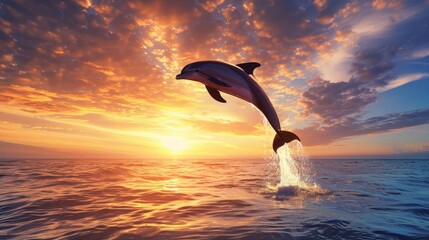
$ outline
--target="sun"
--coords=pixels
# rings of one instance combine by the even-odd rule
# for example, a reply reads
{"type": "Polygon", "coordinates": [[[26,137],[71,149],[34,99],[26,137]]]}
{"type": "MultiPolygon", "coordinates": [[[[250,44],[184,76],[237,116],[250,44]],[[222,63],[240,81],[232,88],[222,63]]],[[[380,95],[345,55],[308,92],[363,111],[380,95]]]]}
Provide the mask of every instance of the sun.
{"type": "Polygon", "coordinates": [[[187,139],[181,137],[173,136],[168,136],[161,139],[162,144],[167,148],[170,149],[173,154],[176,154],[188,148],[189,147],[189,143],[187,139]]]}

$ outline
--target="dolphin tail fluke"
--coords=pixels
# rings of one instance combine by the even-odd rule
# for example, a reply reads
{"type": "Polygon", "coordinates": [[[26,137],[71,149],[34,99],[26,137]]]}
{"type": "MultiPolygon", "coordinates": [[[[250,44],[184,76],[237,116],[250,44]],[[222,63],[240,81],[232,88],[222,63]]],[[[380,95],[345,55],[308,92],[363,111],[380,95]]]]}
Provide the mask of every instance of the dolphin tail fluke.
{"type": "Polygon", "coordinates": [[[273,149],[277,154],[277,149],[282,146],[286,143],[288,143],[294,140],[296,140],[300,141],[299,137],[293,133],[288,131],[278,131],[274,138],[273,143],[273,149]]]}

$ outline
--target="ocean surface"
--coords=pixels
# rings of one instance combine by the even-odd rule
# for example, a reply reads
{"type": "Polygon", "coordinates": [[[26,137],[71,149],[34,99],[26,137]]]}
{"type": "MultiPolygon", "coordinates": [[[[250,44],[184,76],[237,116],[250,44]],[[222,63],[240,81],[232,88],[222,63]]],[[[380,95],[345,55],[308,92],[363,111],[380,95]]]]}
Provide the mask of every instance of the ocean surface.
{"type": "Polygon", "coordinates": [[[307,187],[280,186],[278,159],[266,158],[250,160],[194,160],[180,159],[146,160],[131,159],[117,160],[100,159],[96,160],[82,159],[31,159],[21,160],[6,159],[0,160],[0,239],[429,239],[429,160],[311,160],[304,176],[307,187]]]}

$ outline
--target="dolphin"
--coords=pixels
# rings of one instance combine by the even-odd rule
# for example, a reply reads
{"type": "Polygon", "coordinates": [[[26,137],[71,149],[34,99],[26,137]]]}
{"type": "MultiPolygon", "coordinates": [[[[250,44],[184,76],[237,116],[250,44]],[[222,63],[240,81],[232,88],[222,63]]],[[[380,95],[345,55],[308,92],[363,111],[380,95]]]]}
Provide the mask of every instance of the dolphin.
{"type": "Polygon", "coordinates": [[[299,137],[293,133],[288,131],[282,131],[277,114],[271,102],[261,86],[257,83],[253,73],[254,69],[262,65],[256,62],[251,62],[234,65],[229,63],[218,61],[199,61],[188,64],[182,69],[181,73],[176,76],[176,79],[186,79],[200,82],[204,84],[209,94],[216,100],[226,104],[226,100],[221,96],[220,91],[232,95],[252,104],[258,108],[265,116],[270,124],[276,132],[272,146],[275,153],[279,147],[294,140],[300,141],[299,137]]]}

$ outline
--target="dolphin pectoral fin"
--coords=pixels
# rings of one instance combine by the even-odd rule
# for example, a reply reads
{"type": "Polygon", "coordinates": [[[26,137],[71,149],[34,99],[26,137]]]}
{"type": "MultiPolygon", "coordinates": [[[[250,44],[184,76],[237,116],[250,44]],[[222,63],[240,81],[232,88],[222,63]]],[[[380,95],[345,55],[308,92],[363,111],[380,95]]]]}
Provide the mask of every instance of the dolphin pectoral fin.
{"type": "Polygon", "coordinates": [[[247,74],[252,75],[253,75],[253,73],[254,69],[261,66],[261,64],[256,62],[247,62],[249,63],[245,63],[237,64],[237,66],[244,70],[247,74]]]}
{"type": "Polygon", "coordinates": [[[294,140],[296,140],[301,141],[298,136],[291,132],[287,131],[278,131],[273,141],[273,149],[277,154],[277,149],[282,146],[286,143],[288,143],[294,140]]]}
{"type": "Polygon", "coordinates": [[[226,103],[226,100],[221,97],[223,96],[221,96],[219,91],[217,89],[210,87],[206,85],[206,88],[211,96],[216,100],[223,103],[226,103]]]}
{"type": "Polygon", "coordinates": [[[231,87],[231,86],[224,82],[219,80],[218,79],[213,77],[209,77],[208,80],[220,86],[227,87],[231,87]]]}

